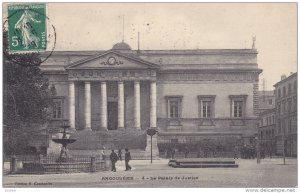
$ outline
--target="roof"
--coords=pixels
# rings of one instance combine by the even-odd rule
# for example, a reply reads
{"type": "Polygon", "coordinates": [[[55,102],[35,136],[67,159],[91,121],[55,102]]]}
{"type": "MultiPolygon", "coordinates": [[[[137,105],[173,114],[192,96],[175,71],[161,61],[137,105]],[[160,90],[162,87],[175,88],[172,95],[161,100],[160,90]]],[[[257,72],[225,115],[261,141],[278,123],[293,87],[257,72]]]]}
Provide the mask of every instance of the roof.
{"type": "Polygon", "coordinates": [[[128,44],[124,42],[119,42],[121,43],[117,43],[113,45],[112,50],[131,50],[131,48],[128,44]]]}
{"type": "Polygon", "coordinates": [[[284,84],[283,83],[288,81],[294,78],[297,79],[297,72],[294,73],[287,77],[282,80],[281,80],[274,85],[274,87],[276,87],[280,85],[280,84],[284,84]]]}
{"type": "Polygon", "coordinates": [[[148,68],[159,68],[159,66],[153,63],[146,61],[134,56],[135,55],[129,55],[123,54],[114,50],[109,50],[109,51],[93,56],[86,58],[83,59],[76,62],[69,64],[71,65],[65,66],[66,69],[70,69],[79,66],[81,64],[95,60],[104,57],[102,56],[111,55],[116,55],[130,60],[131,61],[139,62],[139,63],[143,64],[148,68]]]}
{"type": "MultiPolygon", "coordinates": [[[[211,70],[242,71],[261,72],[262,70],[258,68],[257,59],[257,49],[201,49],[179,50],[131,50],[130,46],[124,42],[122,42],[114,45],[112,50],[84,51],[56,51],[52,52],[50,57],[43,63],[41,65],[41,70],[52,71],[64,71],[65,67],[82,62],[87,61],[92,58],[96,58],[110,51],[112,51],[121,55],[141,62],[160,67],[161,71],[168,70],[166,71],[175,70],[211,70]]],[[[45,52],[41,57],[45,57],[51,53],[45,52]]]]}

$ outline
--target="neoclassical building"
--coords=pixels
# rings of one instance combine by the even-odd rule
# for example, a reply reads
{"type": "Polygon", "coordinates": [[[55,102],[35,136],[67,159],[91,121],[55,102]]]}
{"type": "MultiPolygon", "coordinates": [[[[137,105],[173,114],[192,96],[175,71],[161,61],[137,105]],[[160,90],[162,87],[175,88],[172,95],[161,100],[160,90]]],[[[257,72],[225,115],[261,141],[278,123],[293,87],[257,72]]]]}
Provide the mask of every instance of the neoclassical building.
{"type": "MultiPolygon", "coordinates": [[[[56,106],[53,112],[53,119],[49,127],[50,129],[67,122],[73,130],[73,137],[77,138],[76,142],[70,146],[70,150],[77,151],[83,150],[98,151],[104,146],[108,148],[124,148],[128,146],[132,149],[148,150],[149,144],[145,132],[147,128],[156,128],[159,132],[154,141],[160,148],[167,144],[195,144],[207,140],[223,145],[227,143],[252,143],[257,131],[258,99],[258,77],[262,70],[257,67],[257,49],[208,49],[186,50],[132,50],[128,44],[122,42],[114,45],[111,50],[99,51],[54,51],[49,59],[41,65],[41,69],[49,79],[51,85],[55,87],[57,95],[54,99],[56,106]]],[[[49,141],[49,148],[53,144],[49,141]]]]}

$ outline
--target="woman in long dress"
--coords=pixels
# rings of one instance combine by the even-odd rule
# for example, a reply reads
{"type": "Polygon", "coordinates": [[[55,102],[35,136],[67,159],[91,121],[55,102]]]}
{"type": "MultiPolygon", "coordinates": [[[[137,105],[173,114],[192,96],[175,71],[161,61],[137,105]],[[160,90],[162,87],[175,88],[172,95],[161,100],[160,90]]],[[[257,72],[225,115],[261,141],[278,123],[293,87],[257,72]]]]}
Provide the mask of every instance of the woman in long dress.
{"type": "Polygon", "coordinates": [[[18,21],[15,25],[15,29],[19,29],[21,31],[22,35],[22,43],[25,47],[26,50],[31,45],[35,45],[35,47],[38,47],[39,39],[39,37],[32,32],[32,26],[30,25],[30,21],[35,22],[33,23],[38,23],[42,22],[35,19],[34,19],[32,14],[29,10],[25,10],[24,12],[18,21]]]}

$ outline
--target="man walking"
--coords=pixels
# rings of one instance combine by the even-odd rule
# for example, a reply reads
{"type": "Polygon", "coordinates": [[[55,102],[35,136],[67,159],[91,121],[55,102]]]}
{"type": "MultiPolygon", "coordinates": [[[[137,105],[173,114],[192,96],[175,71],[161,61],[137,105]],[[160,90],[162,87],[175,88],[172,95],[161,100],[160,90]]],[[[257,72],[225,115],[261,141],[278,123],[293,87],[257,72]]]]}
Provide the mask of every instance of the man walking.
{"type": "Polygon", "coordinates": [[[120,161],[122,161],[122,150],[120,148],[118,151],[118,156],[120,161]]]}
{"type": "Polygon", "coordinates": [[[116,172],[115,162],[116,163],[118,159],[118,156],[117,155],[114,151],[113,149],[110,155],[110,159],[112,164],[112,170],[110,171],[116,172]]]}
{"type": "Polygon", "coordinates": [[[239,159],[239,155],[238,157],[239,151],[239,147],[236,145],[234,148],[234,159],[239,159]]]}
{"type": "Polygon", "coordinates": [[[131,161],[131,156],[129,150],[127,149],[125,149],[125,164],[126,170],[125,171],[131,170],[131,166],[129,164],[130,159],[131,161]]]}

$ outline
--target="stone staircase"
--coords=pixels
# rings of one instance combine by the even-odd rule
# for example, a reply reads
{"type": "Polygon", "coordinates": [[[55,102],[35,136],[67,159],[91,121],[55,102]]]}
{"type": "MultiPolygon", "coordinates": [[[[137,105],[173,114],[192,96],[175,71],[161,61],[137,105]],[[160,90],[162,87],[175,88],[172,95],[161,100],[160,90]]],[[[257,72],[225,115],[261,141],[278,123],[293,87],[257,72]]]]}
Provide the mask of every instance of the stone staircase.
{"type": "MultiPolygon", "coordinates": [[[[99,131],[83,130],[78,130],[69,137],[77,139],[76,141],[68,146],[69,152],[71,155],[100,156],[104,146],[106,155],[109,155],[112,149],[116,150],[121,148],[123,153],[123,159],[125,153],[124,149],[127,148],[130,150],[132,159],[150,159],[151,155],[151,140],[150,136],[146,135],[145,130],[127,129],[122,130],[99,131]]],[[[159,157],[159,153],[157,145],[157,139],[155,135],[152,139],[152,153],[153,151],[152,158],[157,160],[159,157]]]]}
{"type": "Polygon", "coordinates": [[[77,139],[74,143],[69,145],[68,148],[70,150],[90,150],[103,149],[104,146],[107,149],[123,149],[127,148],[132,149],[139,149],[144,150],[146,147],[146,135],[145,131],[141,130],[125,129],[127,130],[122,130],[100,131],[82,130],[77,131],[69,137],[77,139]]]}

